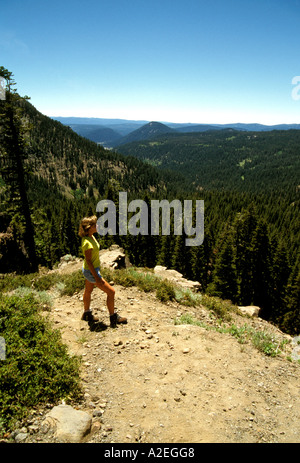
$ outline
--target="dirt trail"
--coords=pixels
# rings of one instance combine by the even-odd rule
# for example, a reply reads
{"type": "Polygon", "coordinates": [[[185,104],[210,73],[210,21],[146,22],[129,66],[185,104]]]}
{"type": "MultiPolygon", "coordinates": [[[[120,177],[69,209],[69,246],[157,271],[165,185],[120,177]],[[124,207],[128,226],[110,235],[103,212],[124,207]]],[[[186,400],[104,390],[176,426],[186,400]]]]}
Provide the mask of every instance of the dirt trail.
{"type": "MultiPolygon", "coordinates": [[[[92,308],[102,322],[93,329],[80,319],[83,310],[82,293],[69,297],[58,297],[49,315],[55,327],[61,330],[63,340],[69,347],[71,353],[82,356],[82,379],[85,392],[85,401],[79,407],[93,414],[93,429],[86,442],[145,443],[209,443],[300,442],[300,401],[299,364],[286,361],[286,356],[270,358],[259,352],[250,344],[240,344],[230,335],[192,325],[174,325],[174,319],[184,313],[194,313],[197,318],[212,326],[214,322],[206,309],[185,307],[175,303],[159,303],[154,294],[141,292],[137,287],[125,288],[116,285],[116,305],[120,314],[128,317],[128,324],[119,326],[115,329],[110,329],[104,294],[96,288],[92,295],[92,308]]],[[[239,318],[241,324],[247,323],[264,330],[274,328],[260,319],[239,318]]]]}

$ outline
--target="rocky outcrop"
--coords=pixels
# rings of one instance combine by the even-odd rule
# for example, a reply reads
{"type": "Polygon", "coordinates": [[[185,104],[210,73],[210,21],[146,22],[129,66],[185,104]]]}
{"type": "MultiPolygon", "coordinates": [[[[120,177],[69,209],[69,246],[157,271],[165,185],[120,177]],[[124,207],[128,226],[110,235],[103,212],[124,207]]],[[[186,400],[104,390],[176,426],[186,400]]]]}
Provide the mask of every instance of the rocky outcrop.
{"type": "Polygon", "coordinates": [[[256,306],[239,306],[238,309],[245,315],[247,315],[251,317],[258,317],[260,313],[261,310],[260,307],[256,306]]]}
{"type": "Polygon", "coordinates": [[[68,254],[66,255],[61,257],[59,262],[58,269],[61,273],[71,273],[82,268],[82,260],[79,258],[68,254]]]}
{"type": "Polygon", "coordinates": [[[111,269],[118,269],[127,268],[131,266],[130,262],[123,249],[117,245],[113,245],[109,247],[111,248],[100,250],[100,259],[101,267],[105,267],[111,269]]]}
{"type": "Polygon", "coordinates": [[[196,292],[201,290],[201,284],[198,282],[185,279],[182,274],[175,270],[169,269],[168,268],[163,266],[157,265],[154,269],[154,274],[159,277],[164,278],[174,283],[175,284],[177,284],[186,289],[189,289],[196,292]]]}

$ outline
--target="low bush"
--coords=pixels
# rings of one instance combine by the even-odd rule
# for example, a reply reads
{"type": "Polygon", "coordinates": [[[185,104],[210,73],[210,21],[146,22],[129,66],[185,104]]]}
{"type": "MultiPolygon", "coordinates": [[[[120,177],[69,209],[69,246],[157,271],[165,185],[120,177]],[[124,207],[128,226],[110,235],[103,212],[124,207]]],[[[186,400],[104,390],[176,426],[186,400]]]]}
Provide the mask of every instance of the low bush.
{"type": "Polygon", "coordinates": [[[61,285],[60,294],[63,295],[67,295],[71,296],[76,292],[78,292],[84,289],[85,284],[85,280],[81,270],[69,274],[63,275],[60,280],[60,283],[64,283],[61,285]]]}
{"type": "Polygon", "coordinates": [[[4,274],[0,275],[0,292],[9,291],[15,290],[16,289],[21,286],[24,287],[32,287],[32,286],[34,279],[38,277],[38,273],[34,273],[36,274],[17,275],[13,274],[4,274]]]}
{"type": "Polygon", "coordinates": [[[156,292],[156,296],[161,302],[165,302],[172,301],[176,299],[176,295],[174,286],[169,282],[166,280],[162,280],[157,288],[156,292]]]}
{"type": "Polygon", "coordinates": [[[213,312],[220,320],[225,321],[231,321],[232,317],[231,316],[231,312],[235,312],[236,310],[236,306],[235,306],[230,302],[232,301],[223,300],[217,297],[205,295],[206,294],[202,295],[202,304],[207,308],[213,312]]]}
{"type": "Polygon", "coordinates": [[[176,318],[174,321],[174,324],[177,325],[182,325],[182,324],[186,325],[190,325],[203,326],[203,324],[199,321],[195,319],[192,315],[187,313],[180,316],[180,318],[176,318]]]}
{"type": "Polygon", "coordinates": [[[5,339],[5,359],[0,361],[0,422],[3,429],[11,429],[15,421],[25,418],[31,408],[47,402],[56,403],[63,398],[68,401],[77,400],[81,397],[81,391],[79,370],[80,362],[78,357],[70,357],[67,351],[67,347],[62,343],[60,334],[57,330],[53,330],[39,312],[40,306],[33,294],[28,294],[23,297],[14,295],[1,297],[0,306],[0,335],[5,339]]]}

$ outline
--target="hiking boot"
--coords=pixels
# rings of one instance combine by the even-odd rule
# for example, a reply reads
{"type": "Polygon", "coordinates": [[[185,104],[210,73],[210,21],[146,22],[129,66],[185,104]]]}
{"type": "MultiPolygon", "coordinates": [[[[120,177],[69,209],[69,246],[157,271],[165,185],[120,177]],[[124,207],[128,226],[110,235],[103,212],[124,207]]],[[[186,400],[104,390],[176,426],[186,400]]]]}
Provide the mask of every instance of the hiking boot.
{"type": "Polygon", "coordinates": [[[99,319],[93,315],[91,310],[87,311],[84,311],[84,312],[81,319],[85,321],[91,322],[95,322],[99,321],[99,319]]]}
{"type": "Polygon", "coordinates": [[[117,313],[114,313],[114,314],[110,316],[110,326],[113,328],[115,328],[117,324],[125,324],[127,323],[127,319],[124,317],[119,316],[117,313]]]}

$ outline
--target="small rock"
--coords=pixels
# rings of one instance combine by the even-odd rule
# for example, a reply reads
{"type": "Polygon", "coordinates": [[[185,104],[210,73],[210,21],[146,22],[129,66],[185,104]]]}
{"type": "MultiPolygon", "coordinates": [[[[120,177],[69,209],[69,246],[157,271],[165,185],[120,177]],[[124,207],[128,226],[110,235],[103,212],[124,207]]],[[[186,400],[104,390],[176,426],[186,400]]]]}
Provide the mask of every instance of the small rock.
{"type": "Polygon", "coordinates": [[[25,441],[28,436],[28,434],[24,432],[22,432],[18,433],[15,437],[15,442],[20,443],[25,441]]]}
{"type": "Polygon", "coordinates": [[[114,343],[115,346],[118,346],[123,344],[123,341],[119,339],[117,340],[115,340],[114,343]]]}
{"type": "Polygon", "coordinates": [[[81,442],[84,436],[88,434],[91,431],[92,419],[90,415],[84,411],[76,410],[69,405],[60,405],[54,407],[47,415],[45,420],[53,427],[55,428],[55,433],[57,438],[63,441],[72,443],[76,443],[81,442]]]}
{"type": "Polygon", "coordinates": [[[32,424],[34,425],[29,425],[28,428],[28,430],[30,433],[31,434],[37,433],[39,429],[39,426],[37,425],[32,424]]]}
{"type": "Polygon", "coordinates": [[[103,415],[104,411],[105,410],[100,409],[98,410],[94,410],[93,415],[94,417],[98,417],[103,415]]]}
{"type": "Polygon", "coordinates": [[[97,421],[93,423],[92,427],[92,431],[95,432],[99,431],[101,428],[101,423],[98,421],[97,421]]]}

